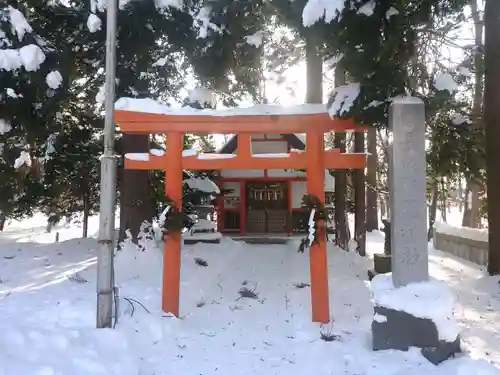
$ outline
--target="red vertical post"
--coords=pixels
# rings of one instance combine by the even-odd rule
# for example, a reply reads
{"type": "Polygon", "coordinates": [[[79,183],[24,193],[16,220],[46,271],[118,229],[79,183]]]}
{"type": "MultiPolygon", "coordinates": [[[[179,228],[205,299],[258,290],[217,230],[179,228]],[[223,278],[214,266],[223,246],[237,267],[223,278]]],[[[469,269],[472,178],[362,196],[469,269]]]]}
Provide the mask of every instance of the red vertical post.
{"type": "Polygon", "coordinates": [[[251,138],[250,134],[249,134],[243,133],[245,134],[239,134],[237,140],[237,154],[238,156],[249,157],[252,155],[251,138]]]}
{"type": "MultiPolygon", "coordinates": [[[[328,323],[330,319],[329,304],[329,297],[328,274],[326,240],[324,228],[325,222],[321,221],[317,223],[321,234],[318,238],[318,241],[311,246],[310,251],[311,302],[312,318],[313,322],[328,323]]],[[[325,200],[324,187],[324,183],[325,179],[324,174],[324,134],[319,132],[308,132],[306,140],[306,152],[308,160],[307,173],[307,180],[308,194],[315,196],[324,204],[325,200]]]]}
{"type": "Polygon", "coordinates": [[[240,208],[239,206],[240,214],[240,233],[243,235],[247,234],[246,233],[247,219],[246,198],[246,180],[242,179],[240,183],[240,208]]]}
{"type": "Polygon", "coordinates": [[[291,236],[293,233],[293,184],[293,180],[289,180],[287,181],[288,191],[287,197],[288,203],[288,220],[290,220],[291,221],[287,223],[288,231],[288,236],[291,236]]]}
{"type": "MultiPolygon", "coordinates": [[[[220,196],[216,198],[217,226],[217,231],[221,233],[223,232],[224,226],[223,218],[224,208],[224,200],[223,196],[220,196]]],[[[221,181],[221,177],[219,172],[219,175],[217,179],[217,185],[221,191],[224,189],[225,185],[223,181],[221,181]]]]}
{"type": "MultiPolygon", "coordinates": [[[[246,204],[246,180],[242,179],[240,183],[240,208],[239,206],[240,214],[240,232],[242,235],[246,234],[246,223],[247,219],[246,204]]],[[[245,157],[251,157],[252,153],[252,142],[251,135],[246,133],[238,134],[237,143],[237,155],[245,157]]]]}
{"type": "MultiPolygon", "coordinates": [[[[169,233],[165,242],[164,248],[163,267],[163,278],[162,305],[163,311],[179,317],[180,283],[181,259],[182,238],[180,233],[169,233]]],[[[182,210],[182,188],[183,174],[182,165],[183,133],[170,133],[167,135],[166,164],[166,195],[172,200],[178,210],[182,210]]]]}

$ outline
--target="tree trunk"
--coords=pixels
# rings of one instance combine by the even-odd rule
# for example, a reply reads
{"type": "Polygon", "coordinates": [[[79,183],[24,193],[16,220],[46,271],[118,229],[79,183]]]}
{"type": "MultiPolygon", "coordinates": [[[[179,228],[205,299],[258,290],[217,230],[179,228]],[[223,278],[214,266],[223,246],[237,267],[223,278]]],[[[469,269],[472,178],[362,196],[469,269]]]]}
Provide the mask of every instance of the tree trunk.
{"type": "Polygon", "coordinates": [[[383,217],[390,220],[391,215],[389,189],[389,185],[390,175],[391,171],[389,167],[389,152],[390,146],[388,133],[387,130],[385,136],[380,133],[382,149],[382,164],[387,167],[386,170],[385,183],[385,187],[383,195],[384,199],[384,215],[383,217]]]}
{"type": "Polygon", "coordinates": [[[441,183],[440,181],[441,189],[441,217],[443,222],[447,222],[447,204],[446,206],[447,199],[446,188],[445,183],[443,178],[441,178],[441,183]]]}
{"type": "MultiPolygon", "coordinates": [[[[347,218],[347,207],[346,203],[347,183],[347,172],[344,170],[335,170],[335,184],[334,207],[335,209],[334,214],[336,245],[342,249],[348,251],[349,233],[349,224],[347,218]]],[[[334,147],[342,152],[346,151],[346,133],[335,133],[334,138],[334,147]]],[[[346,81],[345,70],[338,64],[335,71],[335,85],[338,86],[345,85],[346,81]]]]}
{"type": "Polygon", "coordinates": [[[463,212],[462,227],[463,225],[465,220],[466,220],[470,220],[468,218],[470,214],[469,205],[469,192],[468,185],[466,185],[465,190],[464,190],[462,199],[463,205],[463,212]],[[467,219],[466,219],[466,215],[467,215],[467,219]]]}
{"type": "Polygon", "coordinates": [[[322,58],[319,49],[319,43],[315,32],[315,28],[309,28],[307,37],[306,38],[306,74],[307,82],[306,103],[323,103],[323,91],[322,87],[323,79],[322,58]]]}
{"type": "MultiPolygon", "coordinates": [[[[470,0],[471,13],[474,23],[474,36],[475,40],[474,63],[475,79],[472,114],[475,126],[482,128],[481,119],[483,98],[484,94],[484,74],[485,72],[483,60],[483,22],[478,7],[478,0],[470,0]]],[[[479,181],[471,179],[466,182],[471,195],[470,200],[467,195],[469,211],[465,210],[462,225],[473,228],[478,228],[480,223],[480,211],[481,203],[479,195],[481,188],[479,181]]]]}
{"type": "Polygon", "coordinates": [[[476,182],[472,180],[468,180],[466,190],[464,205],[464,213],[463,215],[462,226],[467,227],[474,228],[478,228],[480,216],[479,212],[481,203],[479,197],[480,189],[480,185],[476,182]]]}
{"type": "MultiPolygon", "coordinates": [[[[366,256],[366,205],[365,198],[366,200],[365,181],[365,173],[364,169],[354,171],[354,186],[355,208],[355,239],[357,243],[357,252],[362,256],[366,256]]],[[[355,153],[365,153],[365,136],[364,132],[356,132],[354,141],[355,153]]]]}
{"type": "Polygon", "coordinates": [[[308,103],[323,103],[323,65],[320,47],[320,43],[315,28],[313,27],[307,29],[306,33],[306,78],[307,82],[306,101],[308,103]]]}
{"type": "MultiPolygon", "coordinates": [[[[349,239],[348,230],[346,195],[347,191],[346,187],[347,183],[347,172],[344,170],[335,170],[335,179],[334,212],[335,231],[336,241],[336,245],[347,252],[349,239]]],[[[345,133],[335,133],[335,148],[339,149],[343,152],[345,152],[345,133]]]]}
{"type": "Polygon", "coordinates": [[[471,11],[474,24],[474,33],[475,43],[474,60],[475,80],[474,89],[473,106],[472,110],[475,117],[481,116],[483,100],[484,98],[484,77],[485,73],[483,55],[483,38],[484,24],[481,18],[480,12],[478,9],[478,0],[470,0],[471,11]]]}
{"type": "MultiPolygon", "coordinates": [[[[141,224],[145,221],[151,222],[155,212],[154,208],[150,172],[139,170],[128,170],[122,169],[120,205],[120,232],[119,241],[121,242],[126,236],[126,230],[130,230],[134,242],[136,243],[141,224]]],[[[122,141],[123,153],[140,153],[149,152],[149,135],[136,135],[122,134],[122,141]]]]}
{"type": "Polygon", "coordinates": [[[88,193],[85,193],[83,199],[83,226],[82,237],[87,239],[88,235],[88,225],[90,206],[89,201],[89,197],[88,193]]]}
{"type": "Polygon", "coordinates": [[[498,62],[500,61],[500,30],[498,26],[498,21],[500,18],[500,1],[496,0],[486,0],[485,11],[485,34],[486,38],[485,45],[485,89],[484,106],[486,137],[486,158],[487,180],[488,214],[489,250],[488,257],[488,271],[490,275],[500,274],[500,196],[498,193],[500,189],[500,149],[497,142],[500,138],[500,66],[498,62]]]}
{"type": "Polygon", "coordinates": [[[368,152],[369,154],[367,162],[367,182],[366,205],[366,230],[369,232],[379,229],[378,217],[377,190],[377,170],[378,166],[377,143],[377,136],[375,128],[370,128],[368,132],[368,152]]]}
{"type": "Polygon", "coordinates": [[[380,199],[380,204],[381,218],[385,218],[387,217],[386,204],[385,200],[383,196],[381,196],[380,199]]]}
{"type": "Polygon", "coordinates": [[[437,180],[433,180],[432,183],[432,195],[431,206],[429,210],[429,216],[428,237],[428,241],[430,241],[433,237],[433,230],[436,219],[437,208],[438,196],[439,192],[437,180]]]}
{"type": "Polygon", "coordinates": [[[1,233],[4,229],[6,220],[6,216],[4,212],[2,211],[0,211],[0,231],[1,233]]]}
{"type": "Polygon", "coordinates": [[[457,197],[459,212],[462,212],[463,208],[463,193],[464,195],[463,188],[461,178],[459,177],[457,193],[457,197]]]}

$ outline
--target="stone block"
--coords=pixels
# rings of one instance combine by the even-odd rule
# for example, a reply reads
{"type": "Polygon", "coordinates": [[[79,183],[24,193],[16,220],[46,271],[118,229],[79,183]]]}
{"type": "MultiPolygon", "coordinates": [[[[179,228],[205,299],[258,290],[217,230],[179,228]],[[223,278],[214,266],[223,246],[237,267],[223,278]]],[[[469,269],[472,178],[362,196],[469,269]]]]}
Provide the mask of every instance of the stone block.
{"type": "Polygon", "coordinates": [[[391,272],[391,255],[381,254],[375,254],[374,257],[374,269],[377,274],[382,274],[391,272]]]}
{"type": "Polygon", "coordinates": [[[391,259],[391,255],[381,254],[375,254],[374,257],[374,268],[369,270],[368,271],[368,278],[370,282],[376,275],[392,272],[391,271],[391,265],[392,263],[391,259]]]}
{"type": "Polygon", "coordinates": [[[389,220],[383,218],[382,222],[384,226],[385,227],[380,229],[383,231],[385,236],[384,243],[384,254],[388,255],[392,254],[391,245],[391,225],[389,220]]]}
{"type": "Polygon", "coordinates": [[[374,307],[375,317],[372,323],[372,340],[373,350],[399,350],[406,351],[411,347],[416,347],[421,348],[422,355],[434,364],[438,364],[447,359],[460,352],[460,340],[459,336],[454,342],[447,342],[439,339],[438,329],[432,320],[423,318],[416,317],[406,312],[391,309],[376,305],[374,307]]]}
{"type": "Polygon", "coordinates": [[[444,341],[439,341],[436,347],[426,347],[421,349],[422,355],[429,361],[435,365],[439,364],[461,352],[460,337],[456,337],[458,338],[452,343],[444,341]]]}

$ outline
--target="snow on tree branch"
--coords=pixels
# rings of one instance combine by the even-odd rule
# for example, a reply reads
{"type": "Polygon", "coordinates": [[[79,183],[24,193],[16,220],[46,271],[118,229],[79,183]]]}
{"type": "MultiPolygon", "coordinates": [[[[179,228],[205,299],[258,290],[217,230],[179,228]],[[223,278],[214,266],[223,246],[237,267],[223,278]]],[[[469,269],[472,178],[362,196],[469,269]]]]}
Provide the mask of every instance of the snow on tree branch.
{"type": "Polygon", "coordinates": [[[387,20],[390,20],[390,18],[399,14],[399,12],[396,8],[392,7],[390,7],[387,11],[385,16],[387,20]]]}
{"type": "Polygon", "coordinates": [[[59,88],[62,84],[63,80],[62,76],[59,71],[55,70],[47,74],[46,78],[46,82],[49,87],[55,90],[59,88]]]}
{"type": "Polygon", "coordinates": [[[334,69],[341,60],[343,59],[344,55],[345,54],[340,53],[326,60],[325,63],[329,70],[330,69],[334,69]]]}
{"type": "Polygon", "coordinates": [[[222,30],[215,24],[210,21],[211,7],[207,6],[203,6],[196,14],[193,14],[194,24],[199,28],[198,33],[198,38],[203,39],[207,38],[210,30],[212,30],[216,32],[221,33],[222,30]]]}
{"type": "Polygon", "coordinates": [[[442,91],[446,90],[451,94],[458,90],[458,85],[451,75],[448,73],[442,73],[437,77],[435,81],[434,86],[438,91],[442,91]]]}
{"type": "Polygon", "coordinates": [[[102,23],[101,19],[96,15],[97,14],[91,13],[88,18],[87,22],[87,26],[90,32],[93,33],[97,32],[97,31],[101,30],[102,23]]]}
{"type": "Polygon", "coordinates": [[[43,164],[52,159],[54,154],[56,153],[55,143],[58,135],[57,133],[53,133],[48,136],[48,137],[44,146],[45,150],[44,156],[40,158],[40,162],[43,164]]]}
{"type": "Polygon", "coordinates": [[[357,13],[360,14],[362,14],[366,16],[372,16],[374,12],[375,8],[375,1],[372,0],[362,6],[358,11],[357,13]]]}
{"type": "Polygon", "coordinates": [[[162,9],[170,7],[175,8],[181,10],[184,4],[183,0],[155,0],[155,1],[157,8],[162,9]]]}
{"type": "Polygon", "coordinates": [[[304,27],[309,27],[313,25],[322,19],[327,23],[329,23],[341,12],[344,7],[344,0],[309,0],[303,10],[302,19],[304,27]]]}
{"type": "Polygon", "coordinates": [[[262,31],[257,31],[257,32],[251,35],[245,36],[246,43],[255,47],[258,48],[262,45],[264,36],[262,31]]]}
{"type": "MultiPolygon", "coordinates": [[[[170,7],[178,9],[182,9],[184,5],[184,0],[155,0],[154,2],[157,9],[161,9],[162,10],[170,7]]],[[[98,12],[104,12],[107,7],[107,0],[90,0],[90,9],[91,13],[95,14],[98,12]]],[[[118,0],[118,8],[121,10],[125,8],[127,4],[133,0],[118,0]]]]}
{"type": "Polygon", "coordinates": [[[217,104],[216,96],[214,91],[206,88],[198,87],[188,91],[189,97],[189,103],[197,103],[203,108],[207,106],[210,108],[215,108],[217,104]]]}
{"type": "Polygon", "coordinates": [[[26,151],[21,151],[20,156],[15,160],[14,164],[14,168],[17,169],[21,168],[24,165],[28,166],[26,167],[31,167],[32,163],[31,157],[29,153],[26,151]]]}
{"type": "Polygon", "coordinates": [[[90,0],[90,9],[92,13],[96,13],[98,11],[104,11],[106,7],[106,0],[90,0]]]}
{"type": "Polygon", "coordinates": [[[332,101],[329,110],[330,116],[334,116],[343,115],[349,112],[352,106],[358,97],[360,93],[361,87],[359,83],[352,83],[352,84],[336,87],[333,92],[332,95],[333,100],[332,101]]]}
{"type": "MultiPolygon", "coordinates": [[[[0,50],[0,70],[9,71],[13,71],[24,67],[28,71],[37,71],[46,58],[44,53],[38,45],[34,44],[29,44],[18,48],[6,48],[0,50]]],[[[12,6],[0,8],[0,15],[3,22],[8,21],[13,34],[17,36],[20,43],[23,40],[26,34],[33,31],[23,14],[19,10],[12,7],[12,6]]],[[[0,30],[0,47],[9,47],[14,44],[9,40],[5,32],[0,30]]]]}
{"type": "Polygon", "coordinates": [[[3,119],[0,119],[0,135],[2,135],[8,133],[12,128],[10,124],[10,123],[3,119]]]}
{"type": "Polygon", "coordinates": [[[7,88],[6,91],[7,96],[14,99],[21,98],[24,96],[21,94],[16,93],[15,90],[11,88],[7,88]]]}
{"type": "MultiPolygon", "coordinates": [[[[100,30],[101,30],[102,22],[100,18],[95,14],[98,12],[104,12],[107,6],[107,0],[90,0],[90,9],[91,13],[87,20],[87,27],[92,34],[100,30]]],[[[183,0],[155,0],[155,5],[158,10],[163,10],[170,7],[178,9],[182,9],[184,2],[183,0]]],[[[124,7],[133,0],[119,0],[118,7],[121,11],[124,7]]]]}
{"type": "Polygon", "coordinates": [[[21,63],[27,71],[34,71],[38,70],[43,62],[45,61],[46,57],[44,53],[39,46],[34,44],[30,44],[19,49],[19,54],[21,63]]]}
{"type": "Polygon", "coordinates": [[[97,104],[99,105],[103,105],[105,100],[105,84],[104,84],[100,86],[95,98],[97,104]]]}
{"type": "Polygon", "coordinates": [[[8,10],[9,19],[12,26],[13,31],[17,34],[19,42],[24,38],[25,33],[30,33],[33,31],[31,27],[24,16],[20,11],[16,9],[9,5],[8,10]]]}

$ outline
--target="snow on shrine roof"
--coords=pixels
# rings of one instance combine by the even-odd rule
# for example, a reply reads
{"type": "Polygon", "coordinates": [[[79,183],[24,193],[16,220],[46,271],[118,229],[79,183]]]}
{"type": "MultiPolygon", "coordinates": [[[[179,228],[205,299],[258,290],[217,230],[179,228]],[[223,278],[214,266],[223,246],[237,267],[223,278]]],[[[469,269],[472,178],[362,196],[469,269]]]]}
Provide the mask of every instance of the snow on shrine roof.
{"type": "Polygon", "coordinates": [[[328,113],[326,106],[323,104],[306,104],[290,106],[264,105],[260,104],[245,108],[241,107],[217,110],[211,109],[204,109],[200,110],[189,107],[175,108],[170,107],[152,99],[141,99],[122,97],[115,102],[115,110],[122,110],[146,113],[172,115],[177,116],[214,116],[219,117],[242,116],[280,116],[307,115],[328,113]]]}

